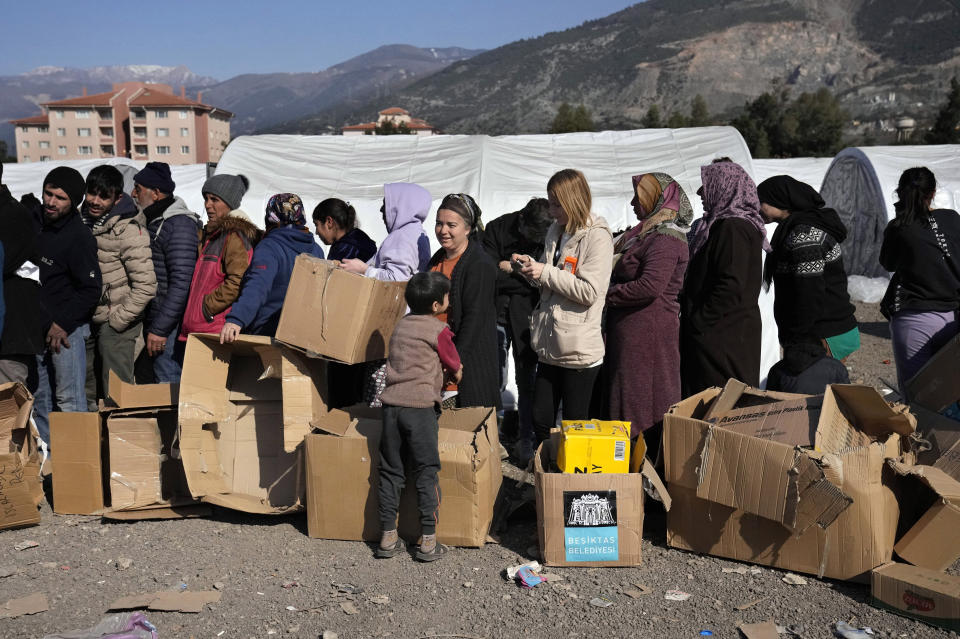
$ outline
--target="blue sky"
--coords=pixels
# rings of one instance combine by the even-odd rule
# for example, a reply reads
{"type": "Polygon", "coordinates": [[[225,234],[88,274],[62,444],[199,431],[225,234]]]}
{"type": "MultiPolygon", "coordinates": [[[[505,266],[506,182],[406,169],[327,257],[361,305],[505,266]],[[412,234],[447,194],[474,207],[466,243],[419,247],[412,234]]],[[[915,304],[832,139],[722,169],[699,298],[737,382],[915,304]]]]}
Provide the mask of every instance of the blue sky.
{"type": "Polygon", "coordinates": [[[187,65],[194,72],[223,80],[244,72],[317,71],[385,44],[408,44],[425,47],[457,46],[490,49],[516,40],[576,26],[585,21],[609,15],[634,3],[629,0],[551,0],[545,3],[522,0],[412,0],[383,1],[269,0],[206,1],[162,0],[158,2],[99,0],[46,0],[40,9],[31,2],[6,2],[1,11],[3,30],[0,40],[0,75],[15,75],[39,66],[84,67],[129,64],[187,65]]]}

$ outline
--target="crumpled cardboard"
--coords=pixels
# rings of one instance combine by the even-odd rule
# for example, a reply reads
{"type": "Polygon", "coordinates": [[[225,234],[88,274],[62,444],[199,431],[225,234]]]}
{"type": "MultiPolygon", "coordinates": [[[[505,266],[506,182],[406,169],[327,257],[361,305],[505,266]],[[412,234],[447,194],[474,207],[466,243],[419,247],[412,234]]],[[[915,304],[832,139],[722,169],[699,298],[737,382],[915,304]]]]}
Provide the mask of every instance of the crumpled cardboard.
{"type": "Polygon", "coordinates": [[[137,594],[123,597],[110,604],[108,610],[113,611],[123,610],[144,609],[163,611],[177,611],[187,613],[201,613],[205,606],[220,601],[222,593],[215,591],[158,591],[160,592],[137,594]]]}
{"type": "Polygon", "coordinates": [[[44,497],[40,472],[42,460],[37,441],[38,433],[29,419],[33,404],[33,397],[22,383],[16,382],[0,385],[0,530],[38,524],[40,520],[39,506],[44,497]]]}

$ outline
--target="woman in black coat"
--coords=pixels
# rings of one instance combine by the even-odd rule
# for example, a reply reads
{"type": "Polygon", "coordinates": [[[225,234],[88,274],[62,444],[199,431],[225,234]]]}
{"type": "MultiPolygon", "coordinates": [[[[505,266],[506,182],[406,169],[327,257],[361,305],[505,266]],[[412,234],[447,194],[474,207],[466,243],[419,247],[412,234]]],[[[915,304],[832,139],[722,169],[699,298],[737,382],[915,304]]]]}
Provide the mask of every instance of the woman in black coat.
{"type": "Polygon", "coordinates": [[[769,250],[755,183],[739,165],[730,161],[718,161],[701,168],[702,187],[700,191],[705,210],[704,216],[696,222],[689,238],[691,254],[681,298],[681,379],[684,398],[712,386],[723,386],[729,378],[735,378],[752,386],[759,386],[761,351],[761,317],[758,302],[762,278],[762,250],[769,250]]]}
{"type": "Polygon", "coordinates": [[[499,375],[495,295],[496,289],[497,267],[482,247],[476,235],[481,229],[480,210],[473,198],[463,194],[453,194],[445,197],[437,211],[436,236],[442,248],[432,256],[427,269],[445,274],[451,281],[450,305],[445,317],[439,318],[447,322],[454,334],[454,341],[463,364],[463,378],[459,384],[447,383],[443,394],[445,407],[461,407],[478,406],[500,408],[499,375]]]}

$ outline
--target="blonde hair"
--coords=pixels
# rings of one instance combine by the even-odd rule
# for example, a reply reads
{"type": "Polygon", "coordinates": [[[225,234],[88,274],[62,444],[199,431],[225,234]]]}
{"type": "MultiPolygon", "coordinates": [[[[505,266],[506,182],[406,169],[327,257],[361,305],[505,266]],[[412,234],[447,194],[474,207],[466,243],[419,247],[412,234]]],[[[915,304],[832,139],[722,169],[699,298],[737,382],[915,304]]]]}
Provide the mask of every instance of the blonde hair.
{"type": "Polygon", "coordinates": [[[553,195],[568,217],[565,231],[570,234],[587,226],[591,212],[592,198],[590,188],[584,176],[580,171],[573,169],[564,169],[554,174],[548,182],[547,188],[548,194],[553,195]]]}

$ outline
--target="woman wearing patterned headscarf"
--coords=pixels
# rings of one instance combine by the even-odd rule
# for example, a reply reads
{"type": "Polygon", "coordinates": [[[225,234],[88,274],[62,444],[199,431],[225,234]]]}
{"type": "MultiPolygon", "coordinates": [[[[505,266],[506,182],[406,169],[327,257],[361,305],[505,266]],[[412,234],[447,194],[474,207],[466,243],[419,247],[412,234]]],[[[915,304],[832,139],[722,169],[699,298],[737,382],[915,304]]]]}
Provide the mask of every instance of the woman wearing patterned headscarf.
{"type": "Polygon", "coordinates": [[[619,237],[614,246],[614,266],[606,298],[607,316],[606,359],[605,364],[608,394],[606,406],[612,419],[630,421],[632,437],[643,434],[651,454],[655,459],[661,437],[663,416],[669,407],[681,399],[679,335],[679,297],[688,261],[687,232],[694,213],[685,192],[673,178],[663,172],[633,176],[634,196],[631,203],[639,223],[619,237]]]}
{"type": "Polygon", "coordinates": [[[302,201],[299,196],[288,192],[272,196],[267,204],[265,219],[266,234],[256,247],[250,265],[244,276],[239,297],[230,310],[220,334],[221,343],[232,343],[241,331],[248,334],[273,335],[276,330],[295,261],[298,255],[306,254],[323,259],[324,254],[307,227],[302,201]]]}
{"type": "Polygon", "coordinates": [[[762,325],[758,301],[762,278],[762,251],[770,251],[755,184],[742,167],[732,161],[722,161],[701,167],[702,188],[700,192],[705,212],[690,239],[690,260],[681,299],[681,372],[683,396],[689,396],[712,386],[723,386],[730,377],[754,386],[759,386],[762,325]]]}

